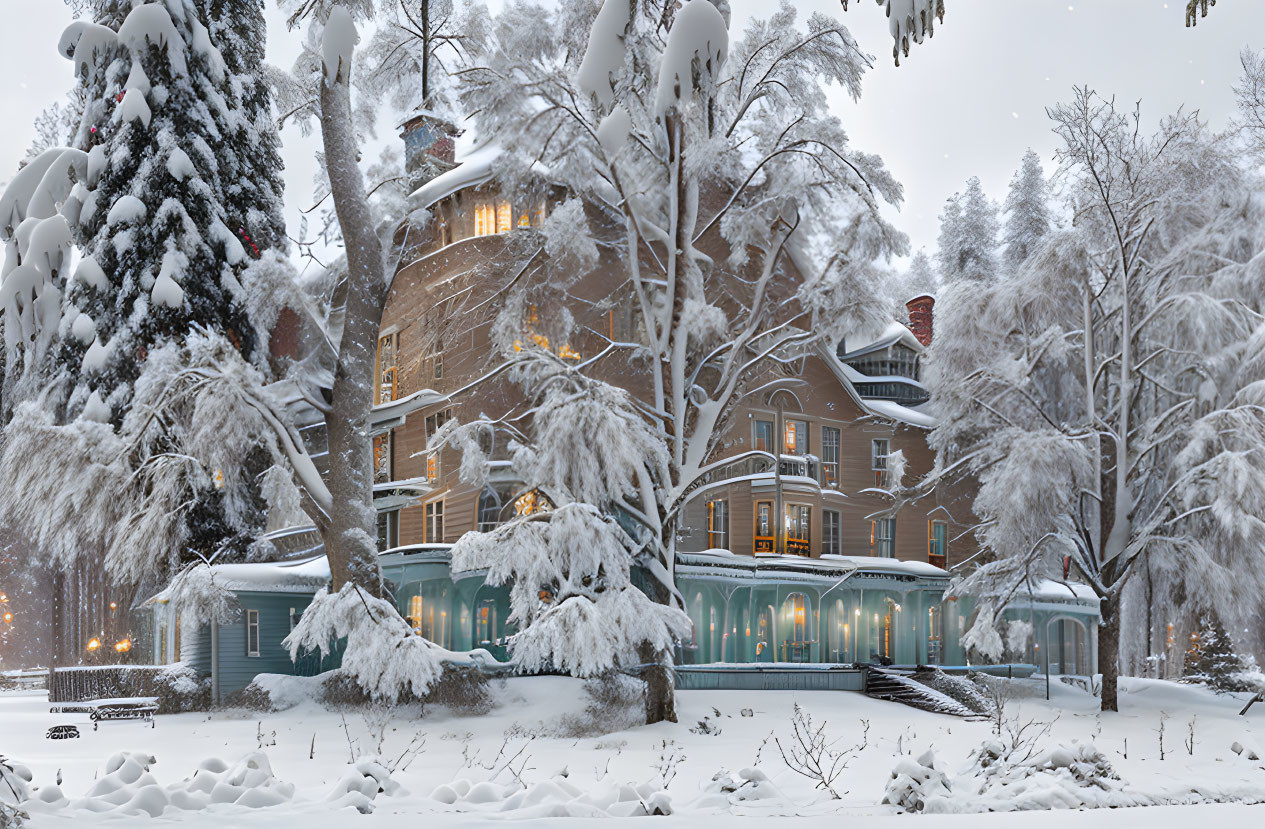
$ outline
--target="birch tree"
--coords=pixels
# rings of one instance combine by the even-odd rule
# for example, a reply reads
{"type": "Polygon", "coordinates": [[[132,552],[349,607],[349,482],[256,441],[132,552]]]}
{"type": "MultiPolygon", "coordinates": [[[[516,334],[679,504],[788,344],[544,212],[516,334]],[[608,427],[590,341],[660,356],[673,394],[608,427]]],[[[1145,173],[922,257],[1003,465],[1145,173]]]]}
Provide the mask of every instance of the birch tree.
{"type": "Polygon", "coordinates": [[[928,364],[929,383],[944,415],[931,440],[938,453],[935,479],[971,471],[981,482],[975,502],[979,537],[991,559],[963,581],[961,589],[981,597],[980,625],[990,619],[1033,578],[1084,580],[1100,599],[1099,663],[1103,710],[1118,710],[1117,678],[1122,590],[1144,561],[1184,582],[1197,603],[1231,613],[1254,611],[1248,597],[1260,594],[1265,532],[1265,429],[1259,236],[1262,212],[1217,138],[1190,112],[1167,117],[1153,135],[1142,132],[1138,110],[1124,111],[1088,89],[1077,89],[1073,100],[1048,110],[1063,145],[1057,154],[1073,217],[1073,229],[1052,235],[1019,269],[990,288],[964,281],[946,291],[928,364]]]}

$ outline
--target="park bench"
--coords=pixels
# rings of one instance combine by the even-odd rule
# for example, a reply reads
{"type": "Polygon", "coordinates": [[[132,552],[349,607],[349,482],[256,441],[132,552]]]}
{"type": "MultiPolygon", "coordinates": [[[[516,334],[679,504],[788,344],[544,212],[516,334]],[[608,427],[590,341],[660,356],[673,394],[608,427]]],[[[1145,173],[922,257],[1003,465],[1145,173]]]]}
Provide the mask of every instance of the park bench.
{"type": "Polygon", "coordinates": [[[93,729],[98,730],[100,721],[137,719],[148,722],[153,728],[155,724],[153,717],[157,710],[157,697],[133,697],[131,698],[110,698],[55,705],[50,708],[51,713],[87,713],[93,722],[93,729]]]}

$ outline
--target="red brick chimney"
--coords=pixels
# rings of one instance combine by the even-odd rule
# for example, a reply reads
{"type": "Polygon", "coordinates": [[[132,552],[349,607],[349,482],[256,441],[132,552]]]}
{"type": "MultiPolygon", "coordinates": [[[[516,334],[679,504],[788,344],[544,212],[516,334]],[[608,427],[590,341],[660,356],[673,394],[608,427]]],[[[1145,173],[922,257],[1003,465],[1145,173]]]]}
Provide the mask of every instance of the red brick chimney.
{"type": "Polygon", "coordinates": [[[455,139],[463,132],[448,121],[429,112],[418,112],[401,124],[401,136],[405,145],[405,167],[412,186],[417,187],[455,166],[455,139]]]}
{"type": "Polygon", "coordinates": [[[909,300],[906,304],[909,315],[911,331],[924,346],[929,346],[933,336],[933,310],[935,302],[935,298],[927,293],[909,300]]]}

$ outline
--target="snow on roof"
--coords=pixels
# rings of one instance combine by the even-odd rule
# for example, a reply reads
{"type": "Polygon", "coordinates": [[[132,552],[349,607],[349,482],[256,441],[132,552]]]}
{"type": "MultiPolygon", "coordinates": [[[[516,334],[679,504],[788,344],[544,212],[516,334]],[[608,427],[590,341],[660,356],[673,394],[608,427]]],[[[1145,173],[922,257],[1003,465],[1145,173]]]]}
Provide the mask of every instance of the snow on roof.
{"type": "Polygon", "coordinates": [[[1015,594],[1015,599],[1021,601],[1030,597],[1034,600],[1055,600],[1099,603],[1100,600],[1091,587],[1082,583],[1057,581],[1053,579],[1035,579],[1019,588],[1015,594]]]}
{"type": "Polygon", "coordinates": [[[409,205],[416,209],[427,209],[442,199],[460,190],[486,183],[493,177],[492,165],[502,154],[502,148],[496,143],[489,142],[483,144],[460,159],[458,166],[434,178],[409,195],[409,205]]]}
{"type": "Polygon", "coordinates": [[[862,382],[874,382],[874,379],[859,372],[842,362],[832,350],[824,346],[818,351],[822,358],[840,380],[844,387],[863,411],[875,416],[898,421],[905,424],[928,429],[934,428],[938,422],[935,416],[922,405],[917,409],[891,401],[862,397],[856,389],[854,384],[862,382]]]}
{"type": "Polygon", "coordinates": [[[947,571],[925,562],[866,556],[823,555],[819,558],[809,558],[797,555],[761,553],[754,556],[738,555],[724,549],[710,549],[700,553],[677,553],[678,563],[684,565],[692,564],[709,566],[732,567],[749,570],[770,569],[797,571],[809,575],[832,577],[844,572],[855,571],[917,577],[948,578],[947,571]]]}
{"type": "Polygon", "coordinates": [[[907,326],[897,321],[893,320],[884,330],[876,335],[872,332],[866,332],[854,337],[845,338],[844,343],[849,350],[842,355],[842,359],[849,359],[867,353],[885,348],[897,342],[903,343],[919,354],[926,349],[907,326]]]}
{"type": "Polygon", "coordinates": [[[447,400],[447,396],[430,389],[422,389],[402,398],[373,406],[370,415],[370,432],[375,435],[402,424],[409,414],[447,400]]]}
{"type": "Polygon", "coordinates": [[[273,562],[212,565],[216,585],[235,591],[286,592],[303,593],[314,592],[325,585],[330,579],[328,559],[324,555],[293,562],[273,562]]]}
{"type": "Polygon", "coordinates": [[[877,415],[890,418],[907,424],[929,429],[935,428],[937,424],[937,419],[929,413],[921,412],[893,401],[865,398],[865,405],[871,412],[877,415]]]}

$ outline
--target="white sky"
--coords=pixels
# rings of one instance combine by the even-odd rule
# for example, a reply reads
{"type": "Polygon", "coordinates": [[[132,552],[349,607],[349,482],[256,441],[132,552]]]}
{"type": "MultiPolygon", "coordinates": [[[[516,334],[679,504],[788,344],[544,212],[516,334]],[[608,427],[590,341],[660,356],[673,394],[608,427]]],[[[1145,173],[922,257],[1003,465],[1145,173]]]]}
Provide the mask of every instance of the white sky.
{"type": "MultiPolygon", "coordinates": [[[[1183,105],[1200,110],[1215,128],[1222,126],[1235,109],[1232,88],[1239,74],[1238,52],[1243,45],[1262,47],[1265,6],[1260,0],[1225,0],[1193,29],[1183,27],[1184,0],[945,0],[946,18],[931,41],[915,47],[899,69],[892,65],[886,18],[871,0],[856,0],[843,18],[865,50],[876,56],[875,67],[867,76],[861,101],[856,105],[839,92],[836,107],[857,149],[880,154],[905,188],[906,202],[893,221],[911,237],[912,245],[934,251],[940,208],[970,175],[978,175],[989,195],[1000,201],[1026,147],[1035,148],[1051,172],[1055,143],[1043,107],[1067,98],[1073,84],[1085,84],[1129,102],[1142,99],[1144,113],[1153,120],[1183,105]]],[[[56,53],[57,38],[72,16],[60,0],[0,0],[5,22],[0,28],[0,111],[5,115],[0,135],[0,182],[11,176],[33,136],[32,120],[47,104],[60,99],[72,82],[71,64],[56,53]]],[[[298,209],[309,206],[316,142],[289,128],[283,135],[287,193],[287,218],[296,234],[298,209]]],[[[301,34],[287,31],[269,0],[269,61],[288,68],[297,52],[301,34]]],[[[771,0],[730,0],[740,19],[772,6],[771,0]]],[[[841,15],[839,0],[802,0],[805,15],[812,9],[841,15]]]]}

